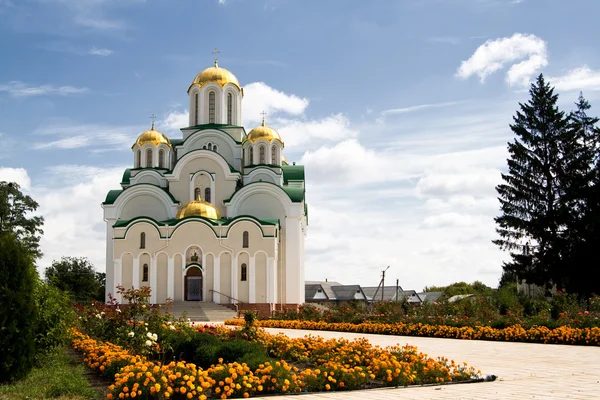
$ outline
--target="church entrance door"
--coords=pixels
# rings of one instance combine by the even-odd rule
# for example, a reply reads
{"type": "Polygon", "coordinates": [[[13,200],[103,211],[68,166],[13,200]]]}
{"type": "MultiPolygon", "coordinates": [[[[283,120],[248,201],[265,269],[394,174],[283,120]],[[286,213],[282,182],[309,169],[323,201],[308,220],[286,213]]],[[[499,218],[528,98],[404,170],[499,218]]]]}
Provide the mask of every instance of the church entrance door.
{"type": "Polygon", "coordinates": [[[192,267],[187,270],[185,281],[185,301],[203,301],[203,279],[201,270],[197,267],[192,267]]]}

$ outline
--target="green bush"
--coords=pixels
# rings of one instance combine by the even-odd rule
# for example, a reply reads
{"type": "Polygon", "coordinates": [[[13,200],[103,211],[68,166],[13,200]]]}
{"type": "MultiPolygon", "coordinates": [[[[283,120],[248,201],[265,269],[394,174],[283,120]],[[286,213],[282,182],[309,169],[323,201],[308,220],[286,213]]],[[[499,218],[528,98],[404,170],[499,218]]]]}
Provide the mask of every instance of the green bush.
{"type": "Polygon", "coordinates": [[[35,351],[36,308],[34,292],[37,276],[31,253],[19,242],[13,233],[7,232],[0,235],[0,356],[0,381],[8,381],[24,377],[33,366],[35,351]]]}
{"type": "Polygon", "coordinates": [[[69,337],[68,332],[69,328],[73,326],[75,321],[75,313],[69,298],[65,293],[53,286],[38,279],[34,294],[38,311],[36,331],[36,354],[41,355],[58,346],[65,345],[68,341],[69,337]]]}

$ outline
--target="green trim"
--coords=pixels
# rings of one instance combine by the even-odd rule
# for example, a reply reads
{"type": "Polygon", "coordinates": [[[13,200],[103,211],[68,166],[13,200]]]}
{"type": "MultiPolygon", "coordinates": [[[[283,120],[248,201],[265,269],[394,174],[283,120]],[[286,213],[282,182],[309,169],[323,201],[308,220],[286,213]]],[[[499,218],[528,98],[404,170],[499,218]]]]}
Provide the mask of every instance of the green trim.
{"type": "Polygon", "coordinates": [[[131,168],[128,170],[132,171],[136,171],[153,170],[159,172],[168,173],[170,170],[168,168],[150,167],[139,167],[137,168],[131,168]]]}
{"type": "Polygon", "coordinates": [[[283,175],[284,184],[288,184],[291,181],[305,181],[305,173],[303,165],[291,165],[285,166],[285,165],[281,167],[283,175]]]}
{"type": "Polygon", "coordinates": [[[183,268],[184,271],[192,267],[197,267],[202,271],[204,272],[204,269],[200,263],[196,262],[192,262],[190,263],[185,265],[183,268]]]}
{"type": "Polygon", "coordinates": [[[254,165],[249,165],[244,167],[245,169],[260,168],[282,168],[282,166],[275,164],[252,164],[254,165]]]}
{"type": "Polygon", "coordinates": [[[177,146],[181,145],[184,141],[184,139],[180,139],[179,138],[175,139],[170,139],[172,146],[177,146]]]}
{"type": "Polygon", "coordinates": [[[127,190],[143,185],[153,186],[158,188],[164,191],[170,198],[174,204],[180,204],[167,189],[160,186],[148,183],[138,183],[128,187],[124,189],[116,190],[110,190],[105,200],[102,204],[113,204],[122,193],[127,190]]]}
{"type": "MultiPolygon", "coordinates": [[[[195,149],[191,151],[186,153],[177,160],[173,168],[174,169],[168,172],[173,175],[173,172],[179,162],[185,157],[189,154],[200,151],[209,151],[211,150],[201,149],[195,149]]],[[[237,173],[241,175],[241,172],[233,168],[233,167],[220,153],[211,151],[211,152],[220,156],[226,163],[229,167],[231,173],[237,173]]]]}
{"type": "Polygon", "coordinates": [[[302,202],[304,199],[305,189],[301,187],[295,187],[283,186],[283,187],[271,182],[263,181],[258,182],[252,182],[243,186],[243,187],[235,191],[229,198],[224,200],[224,203],[230,203],[237,193],[249,186],[257,184],[269,184],[274,186],[282,190],[287,194],[291,201],[295,203],[302,202]]]}
{"type": "Polygon", "coordinates": [[[244,221],[248,221],[253,223],[259,227],[263,238],[273,238],[277,235],[266,235],[262,226],[280,226],[280,219],[269,219],[261,220],[252,216],[246,215],[241,215],[230,219],[225,219],[215,220],[203,217],[192,216],[181,219],[171,219],[163,221],[158,221],[150,217],[141,216],[128,220],[119,220],[111,227],[116,228],[126,228],[124,235],[121,237],[114,237],[114,239],[122,240],[126,238],[128,231],[135,225],[143,222],[150,223],[157,231],[160,239],[164,239],[171,238],[179,227],[190,221],[196,221],[205,223],[213,232],[216,238],[227,238],[230,230],[237,222],[244,221]],[[159,228],[166,225],[175,227],[168,237],[161,235],[159,228]],[[224,235],[220,236],[213,227],[224,226],[228,227],[224,235]]]}
{"type": "Polygon", "coordinates": [[[124,171],[121,184],[129,184],[130,182],[131,173],[131,169],[129,168],[128,168],[124,171]]]}

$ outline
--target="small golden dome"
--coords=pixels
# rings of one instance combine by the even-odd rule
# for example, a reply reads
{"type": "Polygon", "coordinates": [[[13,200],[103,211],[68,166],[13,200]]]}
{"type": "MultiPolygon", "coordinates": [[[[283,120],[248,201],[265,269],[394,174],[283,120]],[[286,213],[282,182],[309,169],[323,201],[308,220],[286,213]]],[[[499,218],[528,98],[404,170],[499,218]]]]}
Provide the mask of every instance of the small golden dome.
{"type": "Polygon", "coordinates": [[[247,136],[246,141],[251,141],[249,142],[254,143],[259,140],[263,139],[270,143],[274,140],[280,141],[282,145],[284,144],[278,132],[274,129],[268,126],[266,126],[263,119],[261,126],[255,128],[250,131],[247,136]]]}
{"type": "Polygon", "coordinates": [[[281,159],[282,165],[289,165],[284,155],[282,153],[281,159]]]}
{"type": "Polygon", "coordinates": [[[158,131],[154,130],[154,123],[152,123],[151,129],[142,133],[137,139],[132,148],[136,145],[141,147],[145,144],[150,143],[155,146],[157,146],[161,144],[165,144],[171,147],[170,141],[165,135],[158,131]]]}
{"type": "Polygon", "coordinates": [[[190,88],[195,85],[201,87],[206,84],[213,82],[218,84],[222,87],[230,83],[237,87],[241,92],[241,88],[237,79],[231,72],[226,69],[218,67],[216,60],[213,66],[206,69],[199,73],[194,79],[190,88]]]}
{"type": "Polygon", "coordinates": [[[176,219],[181,219],[186,217],[195,216],[203,217],[211,219],[221,219],[220,214],[217,208],[210,203],[202,200],[199,195],[197,199],[190,202],[179,208],[176,219]]]}

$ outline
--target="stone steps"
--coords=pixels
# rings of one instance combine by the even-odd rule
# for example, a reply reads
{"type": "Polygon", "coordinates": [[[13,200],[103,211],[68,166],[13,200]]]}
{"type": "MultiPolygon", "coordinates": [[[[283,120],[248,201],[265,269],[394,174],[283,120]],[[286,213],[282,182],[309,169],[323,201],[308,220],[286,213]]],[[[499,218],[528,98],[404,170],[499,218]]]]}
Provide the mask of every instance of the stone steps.
{"type": "Polygon", "coordinates": [[[229,319],[235,318],[238,314],[236,312],[224,306],[215,303],[195,302],[175,302],[169,311],[172,314],[176,317],[181,317],[185,313],[187,318],[194,322],[205,322],[209,321],[220,322],[229,319]]]}

